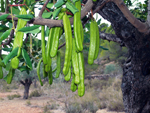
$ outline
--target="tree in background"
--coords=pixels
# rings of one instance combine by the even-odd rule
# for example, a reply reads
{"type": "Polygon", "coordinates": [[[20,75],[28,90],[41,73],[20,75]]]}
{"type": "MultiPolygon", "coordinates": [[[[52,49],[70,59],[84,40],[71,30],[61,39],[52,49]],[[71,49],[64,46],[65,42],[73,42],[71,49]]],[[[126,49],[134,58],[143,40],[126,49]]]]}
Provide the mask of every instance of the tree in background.
{"type": "MultiPolygon", "coordinates": [[[[106,32],[99,30],[99,34],[101,39],[102,39],[119,43],[122,47],[125,46],[128,50],[128,57],[124,64],[123,69],[123,75],[121,88],[122,88],[124,106],[127,113],[146,113],[150,112],[150,103],[149,105],[150,97],[150,87],[149,83],[150,77],[150,56],[149,52],[150,48],[150,41],[149,39],[150,35],[149,24],[150,26],[149,7],[148,0],[144,0],[144,4],[138,2],[137,6],[129,11],[129,8],[134,4],[129,0],[92,0],[83,0],[81,14],[82,24],[85,28],[85,24],[90,22],[90,23],[94,22],[91,19],[95,13],[97,13],[110,22],[115,34],[109,34],[106,32]],[[92,9],[91,13],[87,13],[91,11],[92,9]]],[[[38,65],[34,62],[44,56],[41,55],[41,50],[37,50],[31,46],[38,47],[38,43],[31,43],[36,38],[38,33],[42,31],[42,35],[43,34],[47,35],[50,27],[51,29],[55,27],[63,27],[69,29],[62,20],[60,17],[59,20],[54,20],[61,11],[66,13],[71,16],[70,20],[71,24],[73,24],[73,18],[72,16],[78,14],[75,12],[81,12],[76,9],[79,5],[74,8],[74,3],[77,2],[76,0],[70,1],[61,0],[57,1],[46,0],[45,2],[32,0],[28,1],[8,0],[5,1],[1,0],[1,7],[0,20],[2,21],[2,25],[0,26],[1,34],[2,34],[0,39],[1,45],[1,49],[11,51],[9,55],[5,56],[1,54],[1,58],[5,64],[1,63],[1,64],[5,69],[7,63],[8,65],[10,58],[12,63],[13,62],[18,65],[18,59],[19,61],[19,67],[16,67],[16,65],[10,64],[13,66],[9,68],[9,73],[5,78],[10,84],[13,76],[10,77],[10,75],[14,75],[15,71],[14,68],[15,68],[29,72],[32,68],[32,64],[38,65]],[[11,43],[13,39],[15,43],[14,34],[14,30],[16,26],[21,25],[17,30],[19,30],[27,33],[24,42],[23,46],[16,47],[19,46],[11,43]],[[19,23],[19,19],[23,19],[27,21],[27,26],[34,24],[34,26],[26,29],[20,30],[20,28],[24,23],[26,26],[25,22],[20,22],[22,25],[19,23]],[[29,12],[27,15],[23,11],[23,15],[27,16],[18,16],[20,11],[18,6],[22,6],[29,10],[29,12]],[[40,11],[37,18],[33,12],[36,5],[41,6],[40,11]],[[40,31],[39,29],[40,25],[46,25],[45,33],[42,26],[40,31]],[[62,11],[61,6],[65,4],[67,8],[62,11]],[[52,7],[55,3],[56,8],[52,7]],[[9,35],[9,39],[6,39],[8,36],[9,35]],[[22,51],[21,53],[17,51],[22,51]],[[53,19],[49,18],[53,17],[53,19]],[[7,31],[4,33],[2,32],[7,31]]],[[[43,60],[44,64],[49,76],[49,83],[52,84],[53,77],[49,71],[50,68],[46,68],[47,67],[51,67],[43,60]]],[[[84,85],[81,83],[78,87],[80,96],[83,96],[84,85]]],[[[110,52],[118,52],[121,48],[115,51],[110,47],[110,52]]],[[[82,55],[82,48],[78,47],[80,52],[78,54],[82,55]]],[[[62,48],[65,44],[64,43],[58,47],[58,49],[62,48]]],[[[67,40],[66,39],[66,47],[69,48],[67,40]]],[[[73,83],[73,90],[77,87],[73,83]]],[[[93,29],[89,29],[87,32],[94,31],[93,29]]],[[[45,41],[41,40],[43,45],[45,41]]],[[[64,71],[65,75],[68,72],[64,71]]],[[[99,19],[97,23],[99,26],[99,19]]],[[[115,55],[119,58],[121,56],[115,55]]],[[[100,48],[106,49],[101,46],[100,48]]],[[[109,42],[105,42],[106,45],[109,42]]],[[[82,60],[80,63],[84,63],[82,60]]],[[[35,40],[39,43],[40,41],[35,40]]],[[[84,39],[84,43],[87,44],[85,41],[84,39]]],[[[21,36],[22,34],[18,35],[21,36]]],[[[83,83],[84,81],[80,82],[83,83]]],[[[67,32],[64,33],[67,34],[67,32]]]]}

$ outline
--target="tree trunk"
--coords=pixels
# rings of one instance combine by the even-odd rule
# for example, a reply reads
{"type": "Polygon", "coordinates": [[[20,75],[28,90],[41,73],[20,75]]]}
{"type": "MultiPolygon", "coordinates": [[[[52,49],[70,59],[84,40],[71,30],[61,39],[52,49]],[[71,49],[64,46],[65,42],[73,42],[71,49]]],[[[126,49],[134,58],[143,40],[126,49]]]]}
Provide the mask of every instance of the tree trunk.
{"type": "Polygon", "coordinates": [[[25,82],[21,81],[19,82],[24,85],[24,94],[23,99],[28,99],[29,91],[30,85],[32,84],[32,80],[30,79],[25,79],[25,82]]]}
{"type": "MultiPolygon", "coordinates": [[[[126,113],[150,113],[150,34],[146,34],[146,35],[139,32],[126,18],[114,2],[107,2],[98,12],[98,13],[110,22],[115,32],[116,36],[120,38],[120,39],[123,43],[123,45],[127,47],[129,52],[128,51],[128,56],[129,56],[126,61],[123,68],[123,73],[122,84],[121,86],[123,95],[123,99],[125,110],[126,113]]],[[[101,4],[102,4],[103,0],[99,0],[95,5],[93,8],[93,10],[101,4]]]]}
{"type": "Polygon", "coordinates": [[[37,80],[35,79],[33,83],[34,83],[34,88],[37,88],[37,80]]]}

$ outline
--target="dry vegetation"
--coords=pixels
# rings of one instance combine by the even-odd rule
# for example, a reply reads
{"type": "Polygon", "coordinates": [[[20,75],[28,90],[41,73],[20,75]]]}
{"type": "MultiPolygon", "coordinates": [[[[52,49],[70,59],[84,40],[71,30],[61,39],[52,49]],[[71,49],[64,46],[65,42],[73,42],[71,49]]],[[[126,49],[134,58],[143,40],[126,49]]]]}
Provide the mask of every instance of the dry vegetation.
{"type": "MultiPolygon", "coordinates": [[[[110,77],[106,80],[91,79],[91,80],[86,79],[85,82],[85,94],[83,97],[79,97],[76,90],[76,92],[71,92],[70,87],[71,82],[64,82],[63,77],[61,74],[59,79],[54,79],[54,83],[50,86],[47,82],[41,87],[38,82],[37,87],[38,88],[34,88],[32,83],[30,90],[29,100],[23,100],[23,86],[20,85],[15,82],[14,81],[11,85],[7,85],[3,80],[0,84],[1,93],[0,94],[0,105],[6,102],[10,103],[7,101],[16,102],[20,102],[24,103],[18,105],[22,105],[26,108],[25,109],[29,108],[37,110],[36,111],[35,113],[106,113],[106,111],[102,112],[97,112],[101,110],[98,109],[104,109],[110,112],[111,113],[110,111],[114,111],[114,113],[123,112],[124,110],[120,85],[121,85],[121,76],[111,77],[110,77]],[[1,96],[1,94],[8,94],[4,96],[6,97],[1,96]]],[[[112,71],[116,74],[114,70],[112,71]]],[[[16,106],[16,110],[17,108],[19,106],[16,106]]],[[[107,70],[109,70],[108,67],[107,70]]],[[[32,112],[27,112],[30,113],[32,112]]]]}

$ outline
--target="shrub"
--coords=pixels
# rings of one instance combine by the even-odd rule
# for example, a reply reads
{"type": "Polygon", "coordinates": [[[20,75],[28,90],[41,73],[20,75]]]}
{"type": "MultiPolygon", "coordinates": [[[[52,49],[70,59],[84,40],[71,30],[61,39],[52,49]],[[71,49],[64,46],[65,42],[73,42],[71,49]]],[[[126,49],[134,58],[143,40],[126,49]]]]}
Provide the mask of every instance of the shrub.
{"type": "Polygon", "coordinates": [[[47,106],[46,104],[43,108],[43,112],[46,113],[50,113],[50,110],[57,109],[59,105],[55,103],[50,104],[48,101],[47,106]]]}
{"type": "Polygon", "coordinates": [[[121,84],[121,80],[117,78],[116,78],[112,84],[112,85],[107,88],[102,89],[102,90],[99,95],[100,103],[99,102],[99,107],[100,109],[105,108],[109,109],[107,110],[116,111],[123,111],[124,109],[122,97],[122,94],[120,86],[121,84]]]}
{"type": "Polygon", "coordinates": [[[74,97],[72,97],[70,102],[66,103],[65,112],[68,113],[88,113],[86,112],[90,113],[88,112],[93,113],[97,113],[95,112],[99,109],[98,108],[95,103],[95,102],[98,98],[98,96],[96,94],[95,90],[92,88],[88,89],[87,88],[85,95],[83,97],[79,97],[78,95],[74,97]]]}
{"type": "Polygon", "coordinates": [[[13,100],[15,98],[20,98],[22,96],[19,94],[15,94],[13,95],[9,95],[6,97],[10,100],[13,100]]]}
{"type": "Polygon", "coordinates": [[[117,64],[108,64],[110,65],[106,65],[104,70],[104,74],[113,74],[117,75],[118,74],[122,74],[122,68],[117,64]]]}
{"type": "Polygon", "coordinates": [[[66,109],[64,109],[66,113],[83,113],[83,109],[81,107],[79,103],[72,103],[71,105],[71,103],[67,105],[68,106],[64,108],[66,109]]]}
{"type": "Polygon", "coordinates": [[[31,105],[31,104],[30,100],[27,100],[26,103],[27,106],[31,105]]]}
{"type": "Polygon", "coordinates": [[[104,72],[104,74],[110,74],[116,70],[116,68],[115,64],[108,64],[110,65],[106,65],[104,72]]]}
{"type": "Polygon", "coordinates": [[[1,98],[0,96],[0,101],[3,101],[4,99],[5,98],[1,98]]]}
{"type": "Polygon", "coordinates": [[[95,105],[93,101],[87,101],[89,102],[85,102],[84,105],[82,102],[81,106],[82,104],[82,109],[84,109],[90,111],[92,113],[96,113],[97,109],[98,111],[98,106],[97,108],[96,103],[95,105]]]}
{"type": "Polygon", "coordinates": [[[33,97],[37,97],[41,96],[41,93],[37,90],[33,90],[35,91],[32,91],[29,97],[29,98],[33,97]]]}

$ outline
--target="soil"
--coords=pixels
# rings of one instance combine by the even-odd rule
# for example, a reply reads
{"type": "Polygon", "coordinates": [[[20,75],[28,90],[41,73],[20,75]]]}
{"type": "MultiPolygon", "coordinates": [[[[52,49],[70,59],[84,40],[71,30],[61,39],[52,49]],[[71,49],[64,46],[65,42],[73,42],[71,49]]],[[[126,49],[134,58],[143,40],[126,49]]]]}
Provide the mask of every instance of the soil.
{"type": "MultiPolygon", "coordinates": [[[[23,97],[23,90],[19,90],[19,89],[17,90],[13,90],[10,92],[8,92],[0,93],[0,113],[47,113],[45,112],[44,111],[44,107],[49,104],[53,102],[56,102],[54,103],[59,104],[59,108],[56,109],[58,110],[50,110],[50,113],[65,113],[65,111],[63,109],[64,105],[65,107],[64,103],[63,103],[57,99],[51,98],[45,95],[43,96],[37,97],[33,97],[28,100],[25,100],[21,97],[23,97]],[[11,100],[9,100],[7,96],[9,95],[13,95],[15,94],[19,94],[22,96],[19,98],[15,98],[11,100]]],[[[110,112],[105,109],[100,110],[100,109],[95,113],[125,113],[123,112],[110,112]]]]}

